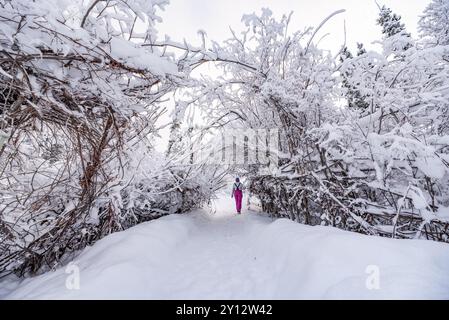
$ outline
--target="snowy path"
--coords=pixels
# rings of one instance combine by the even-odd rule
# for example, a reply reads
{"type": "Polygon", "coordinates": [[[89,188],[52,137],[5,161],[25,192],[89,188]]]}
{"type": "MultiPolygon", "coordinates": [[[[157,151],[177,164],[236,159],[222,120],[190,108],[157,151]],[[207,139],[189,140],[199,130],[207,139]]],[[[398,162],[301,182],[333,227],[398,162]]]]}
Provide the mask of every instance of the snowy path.
{"type": "MultiPolygon", "coordinates": [[[[247,216],[232,216],[228,213],[221,211],[218,217],[208,218],[197,216],[198,230],[189,239],[169,264],[168,274],[172,275],[166,282],[168,290],[161,297],[168,298],[208,298],[212,299],[227,298],[269,298],[270,288],[266,285],[273,281],[273,276],[268,266],[262,263],[258,263],[257,258],[252,252],[250,244],[251,240],[250,236],[252,224],[256,223],[256,219],[251,219],[247,216]]],[[[264,224],[268,223],[272,220],[258,216],[257,223],[264,224]]]]}
{"type": "Polygon", "coordinates": [[[449,245],[425,241],[404,241],[365,236],[325,227],[309,227],[283,219],[275,221],[252,212],[237,216],[231,212],[232,206],[231,199],[225,198],[217,202],[218,213],[212,215],[203,210],[191,214],[170,216],[137,226],[126,231],[109,236],[84,251],[74,262],[79,270],[80,290],[70,290],[66,288],[67,277],[73,275],[72,270],[63,268],[23,282],[5,298],[70,298],[191,299],[219,299],[338,298],[449,298],[449,245]],[[366,271],[379,270],[379,289],[369,290],[366,285],[369,275],[366,271]]]}

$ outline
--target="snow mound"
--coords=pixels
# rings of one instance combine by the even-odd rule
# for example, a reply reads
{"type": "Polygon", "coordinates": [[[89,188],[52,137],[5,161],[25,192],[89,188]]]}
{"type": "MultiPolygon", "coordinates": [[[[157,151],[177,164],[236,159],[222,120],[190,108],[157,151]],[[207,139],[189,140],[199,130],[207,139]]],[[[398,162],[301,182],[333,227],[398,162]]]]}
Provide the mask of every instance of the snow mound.
{"type": "Polygon", "coordinates": [[[422,240],[399,240],[362,235],[328,227],[299,225],[289,220],[280,219],[260,230],[255,240],[255,254],[266,263],[272,263],[278,280],[273,289],[273,298],[287,299],[449,299],[449,245],[422,240]],[[378,283],[371,281],[372,277],[378,275],[378,283]]]}
{"type": "Polygon", "coordinates": [[[169,259],[175,248],[187,238],[194,223],[186,216],[172,215],[150,222],[144,223],[122,232],[115,233],[100,240],[91,247],[85,249],[72,263],[79,268],[80,282],[80,290],[71,290],[66,287],[66,281],[70,274],[71,268],[62,268],[25,281],[11,294],[6,298],[11,299],[96,299],[147,298],[147,294],[152,292],[153,286],[156,291],[163,283],[159,282],[160,262],[169,259]]]}

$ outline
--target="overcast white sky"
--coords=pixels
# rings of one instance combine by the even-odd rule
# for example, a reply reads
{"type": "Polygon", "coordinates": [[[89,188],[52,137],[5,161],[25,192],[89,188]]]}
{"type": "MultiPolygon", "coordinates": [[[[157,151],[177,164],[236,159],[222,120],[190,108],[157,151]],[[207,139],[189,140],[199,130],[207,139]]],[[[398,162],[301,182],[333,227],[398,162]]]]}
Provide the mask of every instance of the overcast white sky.
{"type": "MultiPolygon", "coordinates": [[[[309,26],[316,26],[326,17],[333,12],[340,9],[346,9],[346,12],[336,17],[322,29],[321,34],[331,33],[321,44],[322,48],[337,50],[341,47],[344,39],[343,24],[346,20],[347,38],[347,43],[350,48],[354,48],[356,42],[362,42],[369,48],[372,41],[380,38],[380,28],[375,23],[378,13],[378,9],[375,0],[170,0],[170,4],[161,15],[164,21],[158,28],[161,36],[168,34],[174,40],[181,40],[185,37],[190,42],[199,43],[197,33],[199,29],[207,31],[209,39],[221,41],[229,37],[228,25],[239,31],[241,16],[246,13],[259,12],[262,7],[269,7],[278,18],[285,13],[294,12],[290,30],[301,30],[309,26]]],[[[416,27],[419,16],[431,0],[378,0],[378,3],[387,5],[395,12],[401,15],[408,30],[413,36],[417,36],[416,27]]]]}

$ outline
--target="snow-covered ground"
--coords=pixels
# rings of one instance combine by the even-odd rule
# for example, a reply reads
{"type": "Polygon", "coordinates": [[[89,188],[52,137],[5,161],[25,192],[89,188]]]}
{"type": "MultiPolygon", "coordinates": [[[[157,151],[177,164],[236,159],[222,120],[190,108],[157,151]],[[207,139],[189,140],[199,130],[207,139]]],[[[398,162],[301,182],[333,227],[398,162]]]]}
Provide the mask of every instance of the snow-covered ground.
{"type": "Polygon", "coordinates": [[[256,213],[247,211],[241,216],[233,215],[231,198],[222,198],[216,202],[217,212],[213,214],[203,210],[184,215],[173,215],[139,225],[126,231],[110,235],[83,251],[71,265],[22,282],[15,289],[11,283],[0,283],[5,298],[62,299],[221,299],[343,299],[428,298],[449,299],[449,244],[418,240],[397,240],[361,235],[332,228],[306,226],[282,219],[276,221],[256,213]],[[79,289],[76,289],[76,277],[79,268],[79,289]]]}

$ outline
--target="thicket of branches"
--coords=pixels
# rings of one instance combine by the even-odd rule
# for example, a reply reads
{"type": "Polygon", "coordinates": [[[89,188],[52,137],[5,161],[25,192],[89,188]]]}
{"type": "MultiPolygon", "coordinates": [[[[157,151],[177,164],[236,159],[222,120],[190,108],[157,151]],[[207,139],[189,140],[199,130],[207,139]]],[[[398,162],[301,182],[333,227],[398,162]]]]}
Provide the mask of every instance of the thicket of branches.
{"type": "Polygon", "coordinates": [[[36,1],[20,0],[16,1],[0,0],[0,275],[13,271],[21,275],[54,267],[65,254],[81,249],[108,234],[169,213],[182,213],[207,201],[214,189],[214,176],[197,164],[187,166],[182,152],[159,155],[154,150],[153,142],[158,133],[157,121],[164,112],[164,97],[186,84],[189,64],[197,61],[196,54],[187,51],[180,60],[156,43],[155,23],[159,20],[156,10],[164,7],[167,1],[130,0],[104,1],[72,1],[66,0],[36,1]]]}

